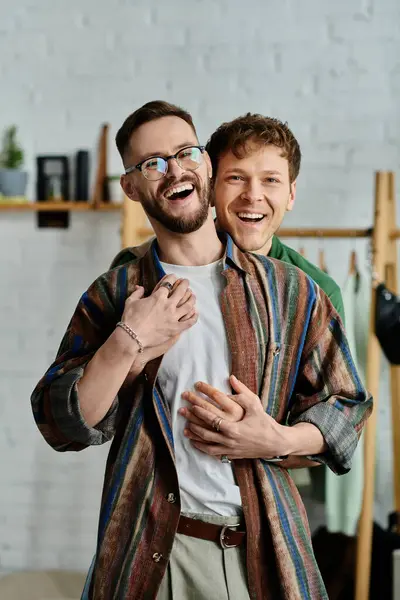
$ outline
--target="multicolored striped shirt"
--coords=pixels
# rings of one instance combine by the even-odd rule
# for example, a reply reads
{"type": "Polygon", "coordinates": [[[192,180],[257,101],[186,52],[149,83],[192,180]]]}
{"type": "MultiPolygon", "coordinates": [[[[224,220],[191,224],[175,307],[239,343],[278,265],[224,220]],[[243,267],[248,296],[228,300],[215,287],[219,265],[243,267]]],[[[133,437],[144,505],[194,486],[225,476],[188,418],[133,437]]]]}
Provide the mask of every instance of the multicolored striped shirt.
{"type": "MultiPolygon", "coordinates": [[[[58,451],[76,451],[113,439],[107,462],[99,521],[97,548],[89,597],[96,600],[151,600],[155,598],[169,559],[180,515],[179,484],[176,470],[169,404],[156,381],[161,358],[149,362],[141,376],[129,386],[123,386],[105,418],[93,429],[86,424],[81,414],[76,384],[93,355],[109,336],[122,316],[125,300],[139,283],[149,295],[163,274],[155,242],[142,258],[111,270],[99,277],[82,296],[62,341],[57,357],[32,394],[33,413],[38,427],[49,444],[58,451]]],[[[341,320],[327,297],[309,277],[297,268],[277,260],[240,251],[227,236],[223,273],[227,282],[220,299],[232,360],[232,372],[259,397],[265,411],[282,424],[311,423],[320,428],[328,447],[327,453],[310,458],[326,464],[337,474],[347,473],[363,426],[372,408],[372,399],[363,387],[353,363],[341,320]]],[[[253,600],[320,600],[327,596],[313,553],[306,513],[297,489],[286,469],[262,459],[233,460],[235,475],[240,489],[247,532],[247,570],[250,595],[253,600]]]]}

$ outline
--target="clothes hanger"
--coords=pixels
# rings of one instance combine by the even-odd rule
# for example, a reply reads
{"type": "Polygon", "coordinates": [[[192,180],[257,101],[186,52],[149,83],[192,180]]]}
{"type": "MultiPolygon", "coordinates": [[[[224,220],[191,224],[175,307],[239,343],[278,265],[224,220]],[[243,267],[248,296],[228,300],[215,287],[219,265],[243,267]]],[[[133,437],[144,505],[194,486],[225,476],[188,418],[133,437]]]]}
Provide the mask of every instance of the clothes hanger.
{"type": "Polygon", "coordinates": [[[358,273],[357,255],[355,250],[353,248],[350,255],[349,270],[348,274],[351,275],[357,275],[358,273]]]}
{"type": "Polygon", "coordinates": [[[323,236],[321,235],[319,240],[320,242],[320,246],[318,254],[318,260],[319,268],[326,273],[328,272],[327,266],[326,265],[325,254],[323,246],[323,236]]]}
{"type": "Polygon", "coordinates": [[[360,272],[358,264],[358,259],[356,250],[355,246],[356,242],[354,239],[354,247],[350,255],[349,270],[348,275],[352,277],[355,277],[355,292],[357,293],[359,289],[360,285],[360,272]]]}
{"type": "MultiPolygon", "coordinates": [[[[305,258],[306,256],[306,251],[304,246],[303,245],[299,245],[301,246],[298,246],[298,252],[301,256],[305,258]]],[[[297,243],[301,243],[301,238],[297,240],[297,243]]]]}
{"type": "Polygon", "coordinates": [[[319,268],[323,271],[327,273],[328,272],[325,259],[324,249],[320,249],[319,252],[319,261],[318,259],[319,264],[319,268]]]}

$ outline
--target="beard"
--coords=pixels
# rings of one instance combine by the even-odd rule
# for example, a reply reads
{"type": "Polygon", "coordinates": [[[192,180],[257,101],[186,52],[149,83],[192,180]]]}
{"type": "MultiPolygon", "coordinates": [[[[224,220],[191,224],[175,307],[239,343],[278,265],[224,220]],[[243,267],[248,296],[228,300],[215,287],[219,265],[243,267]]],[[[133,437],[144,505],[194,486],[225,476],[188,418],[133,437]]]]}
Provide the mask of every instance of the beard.
{"type": "Polygon", "coordinates": [[[204,224],[207,219],[210,205],[210,184],[207,178],[204,185],[198,177],[194,178],[184,177],[178,181],[165,180],[157,193],[156,197],[139,191],[139,199],[143,208],[148,215],[170,231],[175,233],[188,234],[197,231],[204,224]],[[194,189],[192,193],[197,193],[199,201],[199,205],[196,211],[186,216],[177,217],[168,212],[168,208],[163,206],[163,193],[172,185],[178,185],[186,182],[193,183],[194,189]]]}

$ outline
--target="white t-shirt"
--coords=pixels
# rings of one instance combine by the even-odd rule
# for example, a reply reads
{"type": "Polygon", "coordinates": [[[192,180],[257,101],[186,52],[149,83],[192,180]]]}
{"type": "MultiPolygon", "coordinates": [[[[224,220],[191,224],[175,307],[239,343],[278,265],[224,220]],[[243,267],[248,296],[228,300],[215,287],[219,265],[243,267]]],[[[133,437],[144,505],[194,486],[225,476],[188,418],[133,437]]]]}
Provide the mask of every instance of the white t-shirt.
{"type": "Polygon", "coordinates": [[[189,284],[196,297],[196,305],[199,315],[198,321],[194,326],[182,333],[178,341],[164,356],[158,374],[158,380],[165,398],[170,404],[176,463],[181,496],[181,510],[185,513],[216,514],[225,516],[241,514],[241,499],[239,487],[236,483],[231,465],[197,450],[183,433],[187,420],[178,414],[179,408],[189,404],[180,397],[184,391],[194,391],[194,384],[199,381],[203,381],[230,395],[231,391],[228,379],[231,372],[231,360],[226,331],[221,311],[219,298],[226,281],[222,273],[223,265],[222,260],[208,265],[192,267],[161,263],[165,272],[189,280],[189,284]]]}

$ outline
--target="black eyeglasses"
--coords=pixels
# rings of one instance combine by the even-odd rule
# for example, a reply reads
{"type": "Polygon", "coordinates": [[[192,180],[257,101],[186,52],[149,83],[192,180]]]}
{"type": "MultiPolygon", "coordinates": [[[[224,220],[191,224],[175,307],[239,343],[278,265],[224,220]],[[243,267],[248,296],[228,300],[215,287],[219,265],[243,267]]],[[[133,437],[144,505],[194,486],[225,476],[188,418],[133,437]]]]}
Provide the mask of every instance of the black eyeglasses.
{"type": "Polygon", "coordinates": [[[134,166],[126,168],[125,174],[129,174],[135,170],[139,170],[146,179],[153,181],[158,180],[164,177],[168,170],[168,160],[175,159],[180,167],[184,170],[194,171],[203,163],[203,154],[205,150],[205,146],[190,146],[182,149],[173,155],[165,157],[156,156],[148,158],[134,166]]]}

